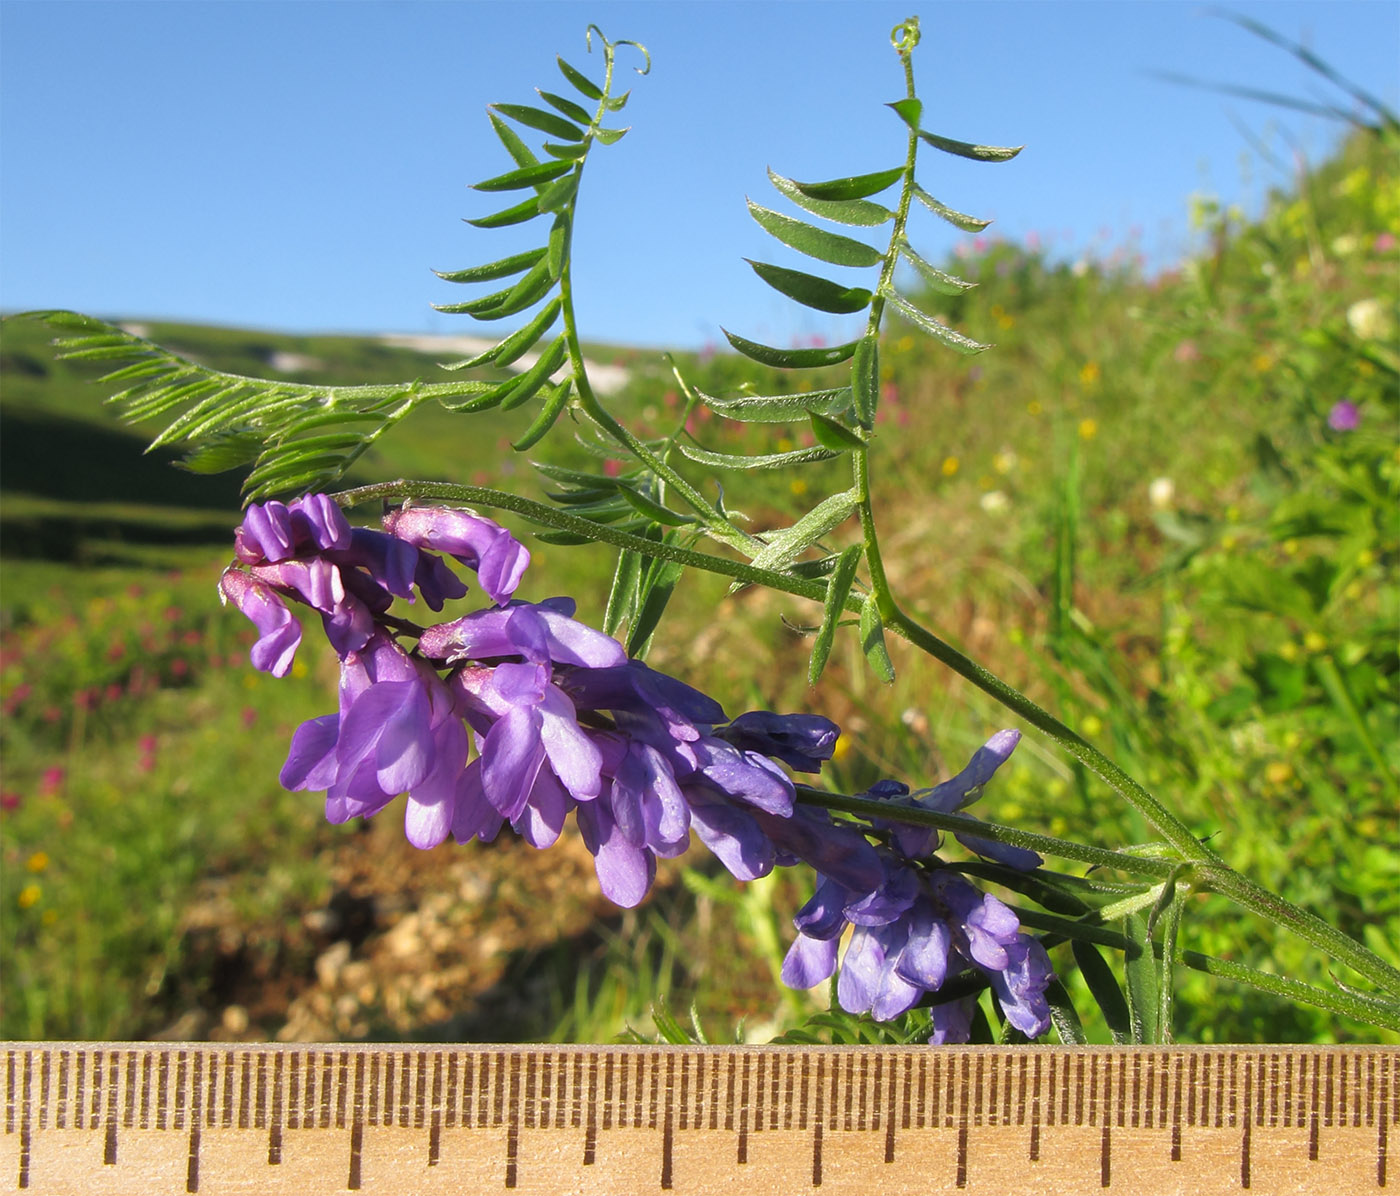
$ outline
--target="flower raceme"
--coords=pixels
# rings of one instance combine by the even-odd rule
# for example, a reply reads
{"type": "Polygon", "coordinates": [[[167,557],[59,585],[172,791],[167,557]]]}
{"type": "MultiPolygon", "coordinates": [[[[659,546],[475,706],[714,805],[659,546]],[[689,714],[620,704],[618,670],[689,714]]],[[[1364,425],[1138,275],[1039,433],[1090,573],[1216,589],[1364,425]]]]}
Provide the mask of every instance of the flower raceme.
{"type": "MultiPolygon", "coordinates": [[[[1044,1032],[1050,965],[1040,944],[1022,933],[1014,913],[938,861],[936,832],[896,821],[862,824],[798,802],[788,769],[815,773],[832,754],[840,730],[825,717],[753,711],[731,720],[711,697],[628,656],[618,641],[576,620],[571,598],[515,599],[530,554],[506,529],[467,510],[407,506],[384,517],[383,530],[353,527],[328,495],[250,506],[235,536],[235,560],[220,579],[220,592],[257,626],[252,664],[280,678],[290,669],[303,635],[291,603],[316,611],[341,664],[338,709],[299,726],[279,778],[288,790],[324,790],[329,821],[372,816],[405,794],[405,836],[418,848],[495,838],[506,825],[537,849],[557,842],[572,812],[606,897],[628,909],[644,900],[661,859],[680,856],[696,836],[738,880],[755,880],[779,866],[810,865],[820,876],[817,893],[794,921],[799,933],[782,971],[787,983],[807,988],[836,971],[839,943],[850,928],[837,993],[844,1008],[888,1019],[922,1002],[951,975],[971,967],[985,973],[1010,1023],[1030,1036],[1044,1032]],[[425,628],[390,612],[396,598],[437,611],[468,591],[443,554],[469,568],[493,605],[425,628]]],[[[869,794],[901,804],[948,812],[969,803],[1016,745],[1017,732],[1002,732],[977,753],[963,773],[934,789],[911,795],[901,783],[884,782],[869,794]]],[[[966,999],[934,1006],[934,1041],[965,1041],[972,1010],[966,999]]],[[[970,850],[1015,867],[1034,867],[1038,856],[984,840],[961,837],[970,850]]]]}

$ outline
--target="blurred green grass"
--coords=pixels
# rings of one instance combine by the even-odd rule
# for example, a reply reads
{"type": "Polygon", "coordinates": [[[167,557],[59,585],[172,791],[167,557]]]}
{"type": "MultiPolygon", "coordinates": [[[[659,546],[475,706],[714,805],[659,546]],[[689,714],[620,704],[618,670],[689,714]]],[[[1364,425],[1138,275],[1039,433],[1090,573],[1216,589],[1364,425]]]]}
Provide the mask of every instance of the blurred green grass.
{"type": "MultiPolygon", "coordinates": [[[[915,616],[1098,741],[1243,871],[1397,960],[1396,564],[1396,312],[1400,187],[1394,144],[1359,135],[1297,190],[1277,193],[1257,222],[1202,204],[1195,215],[1205,248],[1178,273],[1143,278],[1131,254],[1066,264],[1005,241],[977,242],[954,267],[981,286],[943,309],[956,327],[997,347],[968,365],[896,326],[887,330],[875,486],[891,580],[915,616]],[[1338,399],[1357,403],[1362,424],[1345,435],[1326,426],[1338,399]],[[1359,329],[1356,306],[1376,300],[1382,319],[1359,329]]],[[[4,710],[0,829],[0,1035],[24,1038],[145,1037],[197,1004],[217,1015],[222,979],[194,942],[189,910],[215,880],[241,923],[280,943],[289,985],[313,986],[315,950],[289,932],[333,897],[326,859],[361,849],[355,829],[324,826],[315,796],[283,793],[275,780],[292,728],[333,703],[334,661],[307,650],[292,677],[274,683],[245,664],[251,632],[217,605],[214,586],[238,519],[237,479],[181,474],[103,409],[86,371],[52,360],[40,325],[8,319],[1,344],[0,695],[4,710]]],[[[673,876],[646,909],[513,956],[502,981],[530,994],[496,1030],[519,1037],[600,1040],[648,1023],[653,1003],[691,1004],[719,1039],[747,1013],[750,1035],[783,1033],[822,1003],[781,989],[774,977],[805,882],[794,876],[743,887],[699,862],[673,876]]],[[[679,587],[650,662],[718,696],[731,714],[754,707],[824,712],[846,729],[829,784],[853,792],[884,776],[932,784],[1008,718],[981,694],[895,642],[895,685],[876,683],[845,634],[818,691],[806,687],[806,641],[791,629],[820,617],[799,600],[699,577],[679,587]]],[[[262,375],[279,362],[306,381],[373,382],[435,376],[436,358],[376,341],[156,324],[148,336],[225,370],[262,375]]],[[[358,480],[424,476],[541,491],[531,468],[508,448],[532,412],[459,417],[432,409],[396,429],[357,467],[358,480]]],[[[1029,738],[978,808],[987,818],[1110,846],[1143,842],[1149,830],[1081,770],[1029,738]]],[[[1194,976],[1181,977],[1176,1031],[1183,1041],[1368,1039],[1377,1032],[1194,976]]],[[[1325,983],[1327,962],[1210,897],[1193,903],[1182,933],[1186,947],[1325,983]]],[[[599,622],[613,562],[605,550],[538,545],[522,596],[576,595],[582,618],[599,622]]],[[[730,502],[762,529],[841,484],[830,465],[800,474],[719,476],[730,502]]],[[[679,398],[661,355],[595,347],[632,372],[611,406],[632,427],[668,427],[679,398]]],[[[727,354],[679,356],[682,372],[708,394],[785,389],[792,381],[727,354]]],[[[802,443],[803,429],[728,425],[700,418],[695,435],[709,449],[771,451],[802,443]]],[[[562,435],[530,456],[577,466],[582,453],[562,435]]],[[[436,1033],[403,1018],[373,1023],[376,1034],[436,1033]]]]}

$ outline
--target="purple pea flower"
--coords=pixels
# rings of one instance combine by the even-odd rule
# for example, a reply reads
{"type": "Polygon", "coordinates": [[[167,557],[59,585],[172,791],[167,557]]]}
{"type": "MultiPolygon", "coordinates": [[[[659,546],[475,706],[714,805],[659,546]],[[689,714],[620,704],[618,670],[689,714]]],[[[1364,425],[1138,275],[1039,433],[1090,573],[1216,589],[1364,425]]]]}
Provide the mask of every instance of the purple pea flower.
{"type": "Polygon", "coordinates": [[[598,748],[578,724],[576,710],[567,696],[551,682],[548,665],[503,663],[491,668],[463,668],[453,678],[453,690],[463,701],[468,717],[483,734],[480,744],[482,789],[491,805],[508,821],[517,818],[529,803],[538,774],[546,764],[574,800],[592,800],[601,790],[602,757],[598,748]]]}
{"type": "Polygon", "coordinates": [[[537,604],[518,602],[496,608],[476,611],[458,620],[428,628],[419,639],[419,650],[428,658],[450,664],[466,661],[522,659],[530,662],[575,665],[595,671],[627,663],[626,652],[617,641],[573,619],[574,601],[567,598],[553,598],[537,604]]]}
{"type": "Polygon", "coordinates": [[[468,735],[452,694],[433,670],[407,656],[392,639],[378,631],[362,651],[350,651],[342,661],[340,712],[304,722],[294,735],[279,779],[288,790],[325,789],[327,820],[336,823],[378,812],[399,794],[408,792],[404,826],[409,841],[424,849],[442,843],[452,826],[456,797],[468,755],[468,735]]]}
{"type": "Polygon", "coordinates": [[[287,608],[278,592],[267,584],[238,569],[230,568],[220,577],[219,588],[222,602],[231,602],[258,627],[259,637],[249,655],[255,668],[279,678],[285,676],[292,664],[302,636],[302,626],[287,608]]]}
{"type": "Polygon", "coordinates": [[[753,711],[738,716],[726,727],[718,729],[715,734],[734,746],[777,758],[798,771],[819,772],[823,761],[830,759],[840,732],[836,724],[821,716],[809,715],[783,715],[765,711],[753,711]]]}
{"type": "Polygon", "coordinates": [[[286,505],[275,501],[250,506],[235,536],[235,552],[238,558],[248,564],[275,563],[303,553],[347,547],[353,531],[340,508],[326,495],[312,494],[286,505]]]}
{"type": "MultiPolygon", "coordinates": [[[[993,735],[973,756],[966,767],[952,778],[930,789],[918,791],[907,797],[889,789],[871,795],[891,798],[898,803],[941,813],[955,813],[976,801],[995,772],[1010,758],[1021,737],[1019,730],[1003,730],[993,735]]],[[[1020,870],[1031,870],[1044,862],[1037,852],[958,832],[954,837],[968,849],[981,856],[1020,870]]],[[[899,850],[911,858],[929,854],[938,849],[939,835],[933,828],[893,824],[893,830],[899,850]]]]}
{"type": "Polygon", "coordinates": [[[506,529],[469,511],[406,506],[387,515],[384,520],[385,530],[408,544],[447,553],[476,571],[481,586],[496,604],[503,605],[510,600],[530,562],[530,554],[506,529]]]}

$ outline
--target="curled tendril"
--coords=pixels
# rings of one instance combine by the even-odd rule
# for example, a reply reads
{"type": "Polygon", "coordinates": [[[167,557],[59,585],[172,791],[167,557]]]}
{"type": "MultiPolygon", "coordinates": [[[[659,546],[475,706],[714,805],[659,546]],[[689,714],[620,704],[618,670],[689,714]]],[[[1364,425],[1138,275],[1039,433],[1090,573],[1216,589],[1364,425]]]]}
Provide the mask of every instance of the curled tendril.
{"type": "Polygon", "coordinates": [[[639,75],[648,75],[651,68],[651,57],[649,52],[643,44],[630,39],[622,39],[616,42],[609,41],[598,26],[591,24],[586,29],[586,43],[590,53],[592,48],[592,36],[595,32],[603,45],[606,57],[610,60],[614,57],[613,53],[617,46],[625,45],[631,46],[640,52],[644,59],[644,66],[635,69],[639,75]]]}
{"type": "Polygon", "coordinates": [[[891,43],[900,57],[905,57],[918,45],[920,38],[919,17],[912,17],[894,27],[891,33],[891,43]]]}

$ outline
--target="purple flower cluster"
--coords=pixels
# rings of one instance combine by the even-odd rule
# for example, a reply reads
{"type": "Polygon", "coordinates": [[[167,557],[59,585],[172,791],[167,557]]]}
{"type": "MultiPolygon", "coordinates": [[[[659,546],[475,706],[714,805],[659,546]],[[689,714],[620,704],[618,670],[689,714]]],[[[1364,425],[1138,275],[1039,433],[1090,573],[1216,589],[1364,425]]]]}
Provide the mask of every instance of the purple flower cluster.
{"type": "MultiPolygon", "coordinates": [[[[1009,1024],[1029,1037],[1037,1037],[1049,1028],[1049,1008],[1044,993],[1054,974],[1043,945],[1021,931],[1015,912],[937,860],[938,836],[933,829],[889,822],[887,844],[877,848],[882,872],[875,886],[852,885],[823,872],[815,894],[793,919],[799,933],[784,962],[781,977],[792,987],[807,988],[827,980],[836,971],[840,940],[850,927],[837,984],[837,1001],[850,1013],[870,1012],[878,1021],[897,1017],[940,990],[948,977],[974,967],[988,978],[1009,1024]]],[[[944,813],[954,812],[976,799],[987,780],[1014,750],[1020,733],[1003,730],[985,744],[961,773],[936,788],[912,795],[900,782],[881,782],[867,796],[944,813]]],[[[967,1041],[975,997],[932,1003],[933,1043],[967,1041]]],[[[1014,868],[1030,869],[1042,862],[1036,853],[970,836],[957,835],[966,848],[1014,868]]]]}
{"type": "Polygon", "coordinates": [[[755,712],[730,722],[714,699],[629,657],[617,641],[575,620],[572,599],[521,602],[512,597],[529,560],[528,552],[499,525],[467,511],[409,507],[386,516],[383,531],[352,527],[329,497],[315,495],[250,507],[235,539],[238,562],[224,573],[220,590],[260,629],[251,662],[279,677],[290,667],[303,631],[287,600],[316,609],[341,662],[339,710],[304,723],[295,734],[280,779],[288,789],[326,790],[326,815],[333,823],[376,813],[404,792],[406,837],[417,847],[494,838],[506,824],[537,848],[556,842],[571,811],[595,861],[602,892],[620,906],[636,906],[652,884],[658,859],[683,854],[693,833],[740,879],[754,879],[791,860],[773,826],[794,818],[795,786],[777,760],[814,772],[831,753],[839,730],[826,719],[755,712]],[[495,605],[424,629],[389,614],[394,599],[423,600],[434,612],[467,589],[437,553],[447,553],[473,570],[495,605]],[[412,650],[399,641],[416,636],[412,650]]]}
{"type": "MultiPolygon", "coordinates": [[[[833,974],[842,932],[851,927],[838,990],[843,1007],[887,1018],[907,1010],[966,965],[985,971],[1012,1025],[1036,1035],[1049,1023],[1042,992],[1051,975],[1043,948],[1023,934],[1013,913],[937,861],[935,833],[903,824],[836,822],[826,810],[798,804],[789,769],[815,773],[831,755],[840,730],[826,718],[755,711],[731,720],[711,697],[628,656],[617,641],[575,620],[573,600],[558,597],[533,604],[513,598],[530,555],[504,528],[467,510],[407,507],[385,516],[383,531],[352,527],[331,498],[313,495],[250,507],[236,536],[236,561],[221,578],[220,589],[259,628],[251,663],[280,678],[290,669],[303,631],[287,600],[315,609],[341,662],[338,711],[301,724],[279,776],[287,789],[324,790],[331,822],[373,815],[405,793],[405,835],[417,847],[495,838],[506,825],[537,849],[554,844],[572,813],[605,895],[621,907],[637,906],[654,882],[658,859],[684,854],[694,834],[739,880],[759,879],[776,867],[807,863],[822,877],[817,893],[795,920],[800,932],[783,970],[787,983],[807,987],[833,974]],[[441,553],[469,567],[494,605],[424,628],[390,612],[395,600],[423,601],[435,613],[468,590],[441,553]]],[[[923,794],[886,782],[874,795],[948,811],[970,802],[1016,743],[1014,731],[995,737],[959,777],[923,794]]],[[[967,1006],[934,1006],[938,1041],[964,1040],[967,1006]]],[[[1035,866],[1039,857],[982,840],[965,839],[970,849],[1017,866],[1035,866]]]]}

